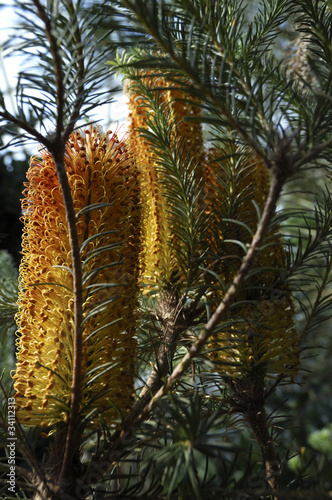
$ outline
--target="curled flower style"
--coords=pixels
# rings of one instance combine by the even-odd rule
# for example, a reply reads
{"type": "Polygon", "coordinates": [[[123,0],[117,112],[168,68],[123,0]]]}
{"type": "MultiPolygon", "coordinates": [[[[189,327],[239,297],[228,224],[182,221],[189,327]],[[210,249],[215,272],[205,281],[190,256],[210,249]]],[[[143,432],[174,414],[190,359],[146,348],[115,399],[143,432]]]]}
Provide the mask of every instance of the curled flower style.
{"type": "MultiPolygon", "coordinates": [[[[252,370],[259,369],[272,376],[278,374],[294,376],[299,369],[299,345],[298,336],[294,323],[294,310],[289,286],[281,281],[282,271],[285,267],[286,254],[279,231],[279,226],[271,226],[265,239],[265,244],[256,257],[254,267],[227,318],[227,324],[211,336],[209,347],[209,356],[218,371],[225,373],[232,377],[242,377],[252,370]]],[[[217,152],[210,151],[210,162],[207,169],[209,189],[207,198],[210,211],[216,196],[222,200],[220,211],[215,213],[217,223],[211,227],[210,240],[215,253],[221,248],[220,262],[218,271],[226,287],[230,285],[244,255],[243,246],[249,245],[258,223],[257,207],[262,211],[268,194],[269,186],[269,173],[263,161],[249,153],[246,160],[237,147],[232,154],[222,160],[213,160],[213,156],[218,157],[217,152]]],[[[209,297],[212,305],[221,301],[225,290],[218,282],[212,282],[209,297]]]]}
{"type": "Polygon", "coordinates": [[[139,72],[136,78],[127,83],[127,92],[129,96],[130,124],[129,128],[138,153],[138,159],[144,173],[143,181],[147,204],[147,214],[145,234],[144,272],[142,278],[146,292],[155,291],[160,287],[164,288],[173,283],[184,279],[174,250],[177,240],[172,219],[172,209],[170,200],[167,196],[167,187],[172,190],[169,179],[171,177],[165,166],[164,155],[176,163],[177,175],[181,178],[189,178],[192,173],[198,179],[202,177],[205,154],[203,144],[203,136],[201,124],[194,119],[200,112],[199,103],[193,98],[189,99],[188,94],[177,85],[167,81],[160,76],[151,75],[148,71],[144,73],[139,72]],[[164,150],[160,150],[160,144],[156,143],[149,131],[159,127],[168,131],[164,150]]]}
{"type": "MultiPolygon", "coordinates": [[[[85,130],[73,133],[67,142],[64,160],[75,209],[83,272],[83,352],[80,418],[88,417],[91,426],[96,425],[100,414],[111,424],[116,422],[132,401],[134,392],[135,326],[137,318],[137,304],[142,211],[139,174],[131,149],[125,139],[119,140],[116,133],[105,133],[93,126],[85,130]]],[[[26,425],[51,426],[68,418],[71,393],[73,362],[74,301],[70,244],[64,204],[53,158],[47,150],[42,149],[39,156],[32,157],[22,204],[24,228],[22,247],[23,258],[20,268],[20,283],[17,344],[18,352],[16,372],[14,376],[19,419],[26,425]]]]}

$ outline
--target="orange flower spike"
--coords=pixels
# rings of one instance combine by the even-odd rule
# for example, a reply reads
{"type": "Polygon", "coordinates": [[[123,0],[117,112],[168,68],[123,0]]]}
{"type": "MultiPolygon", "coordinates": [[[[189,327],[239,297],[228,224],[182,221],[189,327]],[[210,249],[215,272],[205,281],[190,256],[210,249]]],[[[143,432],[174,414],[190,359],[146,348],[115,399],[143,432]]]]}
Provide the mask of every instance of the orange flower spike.
{"type": "MultiPolygon", "coordinates": [[[[120,141],[115,134],[90,127],[85,133],[77,131],[68,140],[65,155],[65,163],[77,218],[78,235],[81,247],[84,286],[83,323],[82,405],[81,416],[91,412],[90,401],[112,423],[119,419],[114,407],[124,412],[132,400],[134,377],[134,367],[128,363],[128,352],[134,361],[136,348],[135,331],[139,271],[138,256],[141,250],[141,205],[138,201],[138,170],[125,140],[120,141]],[[128,244],[132,252],[129,259],[128,244]]],[[[19,419],[27,425],[51,425],[66,420],[69,409],[73,361],[73,301],[70,245],[64,206],[53,160],[47,150],[42,150],[40,157],[33,157],[28,171],[23,210],[24,231],[22,248],[23,257],[20,269],[19,311],[17,319],[19,329],[17,370],[14,376],[19,419]]],[[[91,419],[91,426],[97,424],[97,419],[91,419]]]]}

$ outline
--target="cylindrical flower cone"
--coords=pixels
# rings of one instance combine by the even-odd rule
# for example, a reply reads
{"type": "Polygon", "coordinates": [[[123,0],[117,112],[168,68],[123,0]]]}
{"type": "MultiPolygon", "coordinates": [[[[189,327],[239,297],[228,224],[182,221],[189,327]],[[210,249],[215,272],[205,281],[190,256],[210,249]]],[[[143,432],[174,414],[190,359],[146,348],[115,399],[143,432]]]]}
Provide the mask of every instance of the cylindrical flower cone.
{"type": "MultiPolygon", "coordinates": [[[[135,332],[139,271],[139,256],[141,249],[141,218],[142,208],[138,178],[139,174],[132,153],[125,140],[119,141],[116,134],[91,128],[73,133],[66,144],[65,164],[76,213],[83,272],[83,351],[81,395],[81,418],[88,416],[91,426],[96,425],[100,414],[111,425],[119,420],[133,399],[134,385],[134,366],[136,347],[135,332]]],[[[47,150],[42,149],[39,156],[32,157],[22,206],[24,227],[22,249],[23,257],[20,269],[19,309],[17,320],[19,330],[17,342],[17,368],[14,376],[19,419],[23,424],[49,426],[68,419],[73,365],[74,296],[72,283],[70,243],[64,205],[53,159],[47,150]]]]}
{"type": "MultiPolygon", "coordinates": [[[[294,310],[290,291],[287,284],[277,284],[284,266],[286,257],[278,227],[272,227],[263,242],[266,246],[259,251],[254,266],[258,271],[251,274],[227,317],[228,326],[212,335],[209,344],[209,357],[214,363],[216,370],[233,378],[245,376],[254,369],[262,369],[268,375],[274,376],[279,374],[294,376],[299,369],[299,347],[298,336],[294,323],[294,310]]],[[[215,251],[222,249],[218,273],[223,277],[225,289],[230,285],[244,255],[243,248],[235,240],[244,245],[250,245],[251,235],[257,230],[258,216],[254,203],[262,211],[268,195],[269,187],[269,174],[264,162],[253,155],[241,155],[237,147],[232,154],[225,159],[213,162],[213,155],[221,157],[216,151],[211,153],[211,162],[207,170],[208,183],[210,187],[207,200],[210,211],[217,196],[225,201],[220,213],[220,225],[211,226],[211,246],[215,245],[215,251]],[[226,219],[232,219],[237,222],[226,221],[228,234],[222,234],[223,225],[222,211],[226,219]],[[228,163],[221,167],[218,162],[228,163]],[[226,194],[225,185],[230,192],[226,194]]],[[[213,282],[209,296],[213,307],[223,299],[224,291],[218,282],[213,282]]]]}
{"type": "Polygon", "coordinates": [[[174,245],[176,237],[172,221],[170,201],[167,197],[165,185],[168,181],[166,170],[160,167],[163,162],[164,151],[159,150],[148,138],[142,135],[142,129],[149,130],[149,120],[157,107],[160,115],[157,121],[162,121],[161,127],[167,128],[170,132],[167,145],[164,147],[170,151],[166,154],[173,154],[176,149],[181,151],[182,162],[178,161],[179,176],[190,176],[192,171],[198,179],[202,177],[204,166],[204,159],[203,136],[201,124],[195,120],[200,111],[199,105],[183,90],[179,90],[177,85],[166,80],[159,76],[151,75],[147,72],[138,74],[138,80],[133,80],[127,83],[127,92],[129,96],[130,122],[129,128],[136,146],[135,149],[144,174],[143,180],[148,210],[146,222],[145,237],[144,272],[142,278],[147,293],[165,288],[175,281],[182,281],[184,277],[174,251],[174,245]],[[146,91],[142,92],[142,83],[151,96],[152,104],[147,97],[146,91]]]}

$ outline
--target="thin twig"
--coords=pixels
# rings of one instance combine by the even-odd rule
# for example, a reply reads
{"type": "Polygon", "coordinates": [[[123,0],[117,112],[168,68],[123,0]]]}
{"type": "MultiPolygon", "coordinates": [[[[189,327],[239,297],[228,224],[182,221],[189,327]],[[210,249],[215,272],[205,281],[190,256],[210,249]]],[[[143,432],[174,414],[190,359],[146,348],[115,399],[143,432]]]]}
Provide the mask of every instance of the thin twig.
{"type": "Polygon", "coordinates": [[[73,105],[73,109],[67,125],[64,132],[64,139],[67,140],[79,116],[81,108],[84,98],[84,77],[85,71],[84,56],[82,40],[78,22],[74,15],[75,13],[74,7],[72,1],[68,0],[67,7],[70,15],[77,24],[74,35],[74,39],[77,55],[78,66],[79,68],[77,75],[77,82],[76,97],[73,105]]]}
{"type": "Polygon", "coordinates": [[[145,404],[150,400],[157,391],[162,383],[162,379],[166,376],[169,369],[170,361],[176,345],[176,341],[181,333],[186,329],[182,321],[179,325],[177,319],[183,308],[187,295],[183,295],[179,300],[170,293],[166,293],[166,296],[160,298],[160,302],[164,303],[161,315],[162,325],[163,339],[156,354],[156,363],[152,369],[149,377],[140,393],[139,397],[135,402],[130,410],[129,416],[126,420],[125,426],[134,419],[137,418],[145,404]]]}
{"type": "MultiPolygon", "coordinates": [[[[70,413],[61,471],[58,480],[60,486],[70,479],[72,471],[72,461],[75,445],[75,436],[77,427],[80,402],[81,369],[82,361],[82,274],[79,241],[77,231],[75,211],[70,187],[64,163],[64,158],[66,142],[73,129],[83,101],[84,79],[85,68],[83,58],[83,50],[78,25],[75,31],[75,46],[78,56],[79,67],[76,98],[69,122],[64,131],[64,81],[61,57],[57,38],[50,19],[45,9],[39,0],[33,0],[39,17],[44,24],[46,36],[49,42],[49,50],[52,55],[56,80],[56,90],[57,110],[56,131],[54,135],[45,137],[27,123],[15,117],[5,109],[0,112],[0,117],[16,125],[28,133],[47,148],[54,160],[65,207],[71,250],[73,281],[74,309],[74,342],[73,371],[70,413]]],[[[42,473],[37,466],[36,473],[41,479],[45,483],[42,473]]],[[[70,1],[69,10],[74,13],[74,7],[70,1]]]]}
{"type": "Polygon", "coordinates": [[[62,61],[60,53],[56,36],[55,36],[51,21],[44,8],[38,0],[32,0],[37,9],[38,15],[44,24],[47,37],[49,41],[50,47],[50,51],[52,55],[54,66],[54,72],[56,79],[56,85],[57,93],[56,91],[57,107],[56,134],[58,140],[61,140],[61,136],[63,129],[63,122],[64,116],[63,112],[64,106],[64,91],[63,78],[62,61]]]}
{"type": "Polygon", "coordinates": [[[332,255],[327,260],[327,265],[322,282],[318,289],[316,298],[309,315],[307,318],[305,326],[302,332],[299,340],[302,342],[308,331],[310,327],[315,316],[316,311],[320,304],[323,292],[326,288],[327,283],[329,278],[332,267],[332,255]]]}
{"type": "Polygon", "coordinates": [[[13,115],[6,109],[2,110],[4,111],[0,111],[0,117],[9,122],[15,125],[23,130],[29,134],[48,149],[52,146],[52,142],[45,137],[34,128],[24,121],[18,118],[13,115]]]}

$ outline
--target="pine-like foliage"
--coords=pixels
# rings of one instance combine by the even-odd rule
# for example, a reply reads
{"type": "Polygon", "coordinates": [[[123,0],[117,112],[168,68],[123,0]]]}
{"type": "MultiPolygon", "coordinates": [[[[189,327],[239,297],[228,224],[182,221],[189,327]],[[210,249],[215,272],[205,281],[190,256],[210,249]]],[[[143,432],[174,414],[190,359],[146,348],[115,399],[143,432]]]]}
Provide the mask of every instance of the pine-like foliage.
{"type": "Polygon", "coordinates": [[[235,0],[126,0],[109,2],[34,1],[16,4],[21,14],[18,36],[6,46],[32,56],[37,65],[26,65],[18,80],[16,113],[8,111],[6,96],[1,94],[0,116],[4,130],[17,143],[27,137],[42,144],[30,160],[22,203],[23,240],[18,282],[12,265],[4,254],[0,300],[6,373],[11,370],[12,380],[5,374],[1,383],[2,484],[5,497],[56,500],[148,498],[176,500],[208,498],[240,499],[329,498],[331,490],[329,451],[314,433],[307,442],[322,454],[307,450],[290,427],[297,415],[294,393],[305,394],[301,386],[308,366],[317,371],[317,363],[308,364],[305,353],[314,336],[322,336],[330,316],[332,198],[330,186],[332,142],[331,46],[332,16],[326,2],[271,0],[259,3],[235,0]],[[128,100],[127,134],[106,132],[90,122],[99,104],[108,102],[112,75],[121,80],[128,100]],[[16,361],[10,348],[14,314],[17,326],[16,361]]]}

